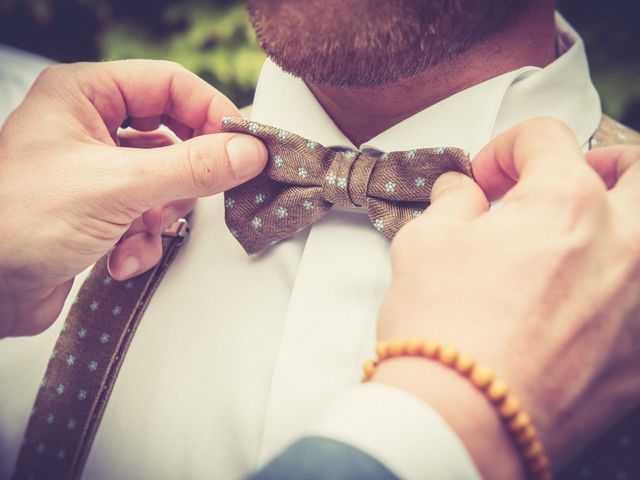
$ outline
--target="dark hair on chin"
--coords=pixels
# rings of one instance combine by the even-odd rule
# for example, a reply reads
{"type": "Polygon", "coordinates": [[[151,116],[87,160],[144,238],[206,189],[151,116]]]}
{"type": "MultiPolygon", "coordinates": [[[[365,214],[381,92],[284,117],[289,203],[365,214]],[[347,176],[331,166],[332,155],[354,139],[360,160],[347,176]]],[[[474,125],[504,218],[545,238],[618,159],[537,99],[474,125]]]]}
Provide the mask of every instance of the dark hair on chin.
{"type": "Polygon", "coordinates": [[[346,3],[341,0],[308,1],[292,0],[248,0],[248,10],[258,40],[268,56],[285,71],[314,83],[341,86],[367,86],[388,84],[416,75],[452,59],[479,42],[507,27],[532,0],[352,0],[346,3]]]}

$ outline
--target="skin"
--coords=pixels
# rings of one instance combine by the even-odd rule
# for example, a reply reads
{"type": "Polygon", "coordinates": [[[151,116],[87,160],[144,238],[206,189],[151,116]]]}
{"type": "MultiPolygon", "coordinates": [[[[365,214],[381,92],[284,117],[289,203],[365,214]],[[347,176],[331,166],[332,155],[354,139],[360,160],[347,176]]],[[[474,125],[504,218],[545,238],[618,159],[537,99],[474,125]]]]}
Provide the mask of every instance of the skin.
{"type": "MultiPolygon", "coordinates": [[[[565,464],[577,450],[640,400],[640,250],[640,227],[634,207],[640,200],[640,149],[619,147],[582,154],[569,129],[553,120],[538,119],[518,126],[497,138],[473,160],[477,185],[457,174],[444,174],[433,188],[431,208],[400,231],[392,243],[393,280],[379,317],[379,339],[435,337],[491,365],[521,399],[533,419],[555,467],[565,464]],[[489,213],[487,201],[504,196],[501,208],[489,213]]],[[[192,198],[220,192],[256,175],[265,164],[264,146],[252,139],[234,154],[231,144],[241,136],[218,134],[222,115],[237,114],[237,109],[216,91],[176,65],[159,62],[119,62],[49,68],[0,131],[0,199],[3,205],[17,205],[5,214],[2,224],[11,235],[0,236],[0,335],[34,335],[55,321],[74,276],[110,250],[111,273],[118,279],[128,278],[158,262],[159,229],[192,207],[192,198]],[[174,145],[166,136],[136,134],[120,139],[117,128],[127,115],[138,130],[153,130],[163,122],[186,142],[174,145]],[[125,272],[125,259],[134,255],[140,264],[129,273],[125,272]],[[31,126],[46,122],[51,127],[36,134],[31,126]]],[[[465,381],[436,364],[416,359],[393,359],[382,364],[373,380],[402,388],[435,407],[458,433],[486,479],[524,479],[518,458],[503,434],[493,411],[465,381]]]]}
{"type": "Polygon", "coordinates": [[[556,58],[556,45],[554,15],[555,0],[485,1],[465,0],[454,2],[461,5],[459,9],[448,9],[453,2],[434,0],[409,0],[394,2],[383,2],[372,0],[356,0],[347,3],[340,0],[330,0],[321,2],[290,0],[248,0],[249,12],[260,43],[273,60],[284,69],[303,79],[335,123],[355,145],[359,145],[399,122],[453,94],[501,74],[528,65],[544,67],[556,58]],[[416,31],[415,18],[423,15],[423,28],[416,31]],[[389,64],[398,59],[410,59],[405,63],[394,66],[389,64]],[[394,71],[391,82],[387,75],[390,70],[394,71]]]}
{"type": "Polygon", "coordinates": [[[109,268],[114,278],[123,280],[149,269],[159,261],[161,254],[160,232],[194,207],[195,197],[212,195],[237,185],[256,175],[264,166],[267,157],[265,147],[253,137],[219,133],[223,115],[239,115],[237,108],[225,97],[195,75],[170,62],[127,61],[96,64],[61,65],[48,68],[38,79],[25,100],[0,129],[0,200],[3,205],[17,205],[3,214],[4,229],[12,234],[0,237],[0,336],[37,334],[47,328],[57,318],[75,276],[106,254],[110,253],[109,268]],[[185,141],[177,144],[166,135],[135,133],[120,140],[117,128],[130,116],[132,126],[142,131],[155,129],[163,122],[185,141]],[[33,125],[49,125],[34,135],[33,125]]]}
{"type": "MultiPolygon", "coordinates": [[[[381,340],[434,337],[491,366],[522,402],[533,421],[556,470],[569,462],[580,450],[640,402],[640,223],[633,213],[640,199],[640,147],[612,147],[583,154],[571,131],[555,119],[537,119],[520,124],[494,140],[473,161],[476,183],[454,172],[443,175],[434,186],[431,206],[424,214],[401,230],[392,243],[393,280],[379,317],[378,335],[381,340]],[[488,211],[488,201],[502,197],[500,208],[488,211]],[[564,178],[573,178],[569,186],[564,178]]],[[[485,479],[524,479],[519,460],[490,405],[467,381],[437,364],[419,359],[392,359],[382,364],[373,379],[407,390],[435,407],[460,435],[485,479]]]]}
{"type": "Polygon", "coordinates": [[[556,58],[555,42],[554,3],[543,0],[528,7],[528,11],[508,28],[473,46],[450,61],[444,62],[419,74],[390,84],[367,86],[337,86],[307,81],[308,86],[321,105],[347,137],[356,145],[360,145],[396,124],[454,94],[502,74],[529,65],[544,67],[556,58]]]}

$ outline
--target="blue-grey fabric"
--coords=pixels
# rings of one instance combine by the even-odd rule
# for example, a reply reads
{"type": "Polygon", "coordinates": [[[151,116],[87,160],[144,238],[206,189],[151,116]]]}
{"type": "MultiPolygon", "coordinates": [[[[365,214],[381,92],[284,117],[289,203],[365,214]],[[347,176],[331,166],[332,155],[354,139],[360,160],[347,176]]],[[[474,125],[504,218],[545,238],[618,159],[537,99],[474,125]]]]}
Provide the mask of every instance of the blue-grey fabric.
{"type": "Polygon", "coordinates": [[[395,475],[376,459],[356,448],[344,443],[321,437],[305,437],[290,446],[263,468],[246,480],[318,480],[322,479],[339,480],[400,480],[395,475]]]}

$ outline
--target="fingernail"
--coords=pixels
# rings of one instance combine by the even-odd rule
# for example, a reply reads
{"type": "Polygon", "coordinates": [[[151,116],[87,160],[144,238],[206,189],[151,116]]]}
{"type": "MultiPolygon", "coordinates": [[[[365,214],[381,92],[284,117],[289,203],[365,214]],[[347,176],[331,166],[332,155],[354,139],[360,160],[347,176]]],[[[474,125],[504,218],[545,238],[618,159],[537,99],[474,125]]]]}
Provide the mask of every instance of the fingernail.
{"type": "Polygon", "coordinates": [[[121,277],[126,278],[132,275],[137,272],[140,266],[140,261],[134,256],[127,256],[124,260],[120,272],[121,277]]]}
{"type": "Polygon", "coordinates": [[[463,174],[456,172],[447,172],[438,177],[432,188],[431,195],[432,200],[445,191],[454,186],[458,184],[462,180],[463,174]]]}
{"type": "Polygon", "coordinates": [[[240,179],[254,174],[258,172],[263,163],[264,158],[266,154],[266,150],[260,141],[252,137],[244,135],[236,135],[229,140],[226,145],[226,149],[228,156],[230,165],[236,178],[240,179]]]}

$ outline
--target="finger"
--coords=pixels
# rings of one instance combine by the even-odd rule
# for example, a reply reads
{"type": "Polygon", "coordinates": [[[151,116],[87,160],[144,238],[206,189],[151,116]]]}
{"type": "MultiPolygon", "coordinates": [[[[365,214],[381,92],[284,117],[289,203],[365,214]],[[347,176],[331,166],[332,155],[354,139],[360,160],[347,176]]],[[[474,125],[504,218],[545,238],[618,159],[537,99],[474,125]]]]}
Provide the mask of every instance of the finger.
{"type": "MultiPolygon", "coordinates": [[[[147,225],[145,225],[145,220],[142,214],[131,223],[129,227],[122,236],[118,243],[119,244],[123,242],[127,238],[133,235],[143,232],[153,233],[147,225]]],[[[160,231],[160,220],[156,229],[156,230],[160,231]]]]}
{"type": "Polygon", "coordinates": [[[431,204],[423,215],[424,218],[433,218],[437,216],[441,216],[448,219],[459,220],[469,220],[477,217],[488,210],[489,205],[485,195],[479,187],[472,179],[465,175],[455,172],[449,172],[440,176],[433,186],[431,194],[431,204]]]}
{"type": "Polygon", "coordinates": [[[188,198],[186,199],[178,200],[165,204],[162,208],[161,214],[162,224],[162,231],[174,224],[177,220],[186,216],[193,210],[196,204],[197,200],[196,198],[188,198]]]}
{"type": "Polygon", "coordinates": [[[112,277],[117,280],[126,280],[142,273],[148,270],[154,266],[160,261],[162,254],[162,245],[160,236],[143,232],[131,236],[127,238],[126,243],[122,243],[113,248],[109,255],[107,263],[109,272],[112,277]]]}
{"type": "Polygon", "coordinates": [[[155,148],[172,145],[176,143],[176,140],[169,135],[169,133],[160,131],[147,132],[137,131],[128,129],[118,131],[118,142],[121,147],[140,148],[155,148]]]}
{"type": "Polygon", "coordinates": [[[609,189],[615,188],[616,191],[628,191],[637,192],[640,188],[640,172],[639,168],[640,160],[640,147],[636,146],[622,145],[615,146],[589,151],[586,155],[587,161],[603,180],[609,189]]]}
{"type": "Polygon", "coordinates": [[[144,232],[153,235],[159,235],[179,219],[184,217],[194,209],[196,202],[196,198],[188,198],[190,199],[179,200],[157,207],[152,208],[139,217],[134,220],[122,237],[120,244],[124,245],[128,237],[144,232]]]}
{"type": "Polygon", "coordinates": [[[577,177],[597,177],[585,162],[580,148],[572,131],[560,121],[550,118],[540,118],[521,123],[497,137],[474,158],[472,164],[475,179],[491,201],[500,198],[519,182],[539,182],[555,188],[577,177]]]}
{"type": "Polygon", "coordinates": [[[126,172],[127,193],[135,202],[137,207],[145,211],[155,206],[176,200],[212,195],[236,186],[258,174],[266,164],[267,152],[262,142],[251,136],[238,134],[216,134],[197,137],[175,145],[154,149],[134,149],[118,148],[118,173],[126,172]]]}
{"type": "Polygon", "coordinates": [[[180,122],[166,115],[160,115],[160,116],[137,118],[133,117],[129,119],[129,123],[132,128],[139,131],[152,131],[157,129],[162,125],[168,127],[176,136],[182,140],[185,140],[193,137],[194,133],[193,129],[186,126],[180,122]]]}
{"type": "Polygon", "coordinates": [[[164,206],[153,208],[135,220],[119,242],[109,254],[108,265],[109,271],[116,280],[124,280],[140,274],[156,265],[161,258],[162,252],[162,231],[187,214],[192,210],[196,203],[196,199],[187,199],[168,203],[164,206]]]}
{"type": "Polygon", "coordinates": [[[222,117],[226,115],[239,116],[240,112],[229,99],[199,77],[173,62],[145,60],[125,60],[98,64],[83,64],[76,66],[86,74],[78,77],[78,82],[86,96],[93,104],[105,123],[110,132],[115,131],[122,123],[126,117],[141,118],[165,115],[194,131],[195,136],[202,133],[215,133],[220,131],[222,117]],[[99,76],[102,82],[86,81],[99,76]]]}

